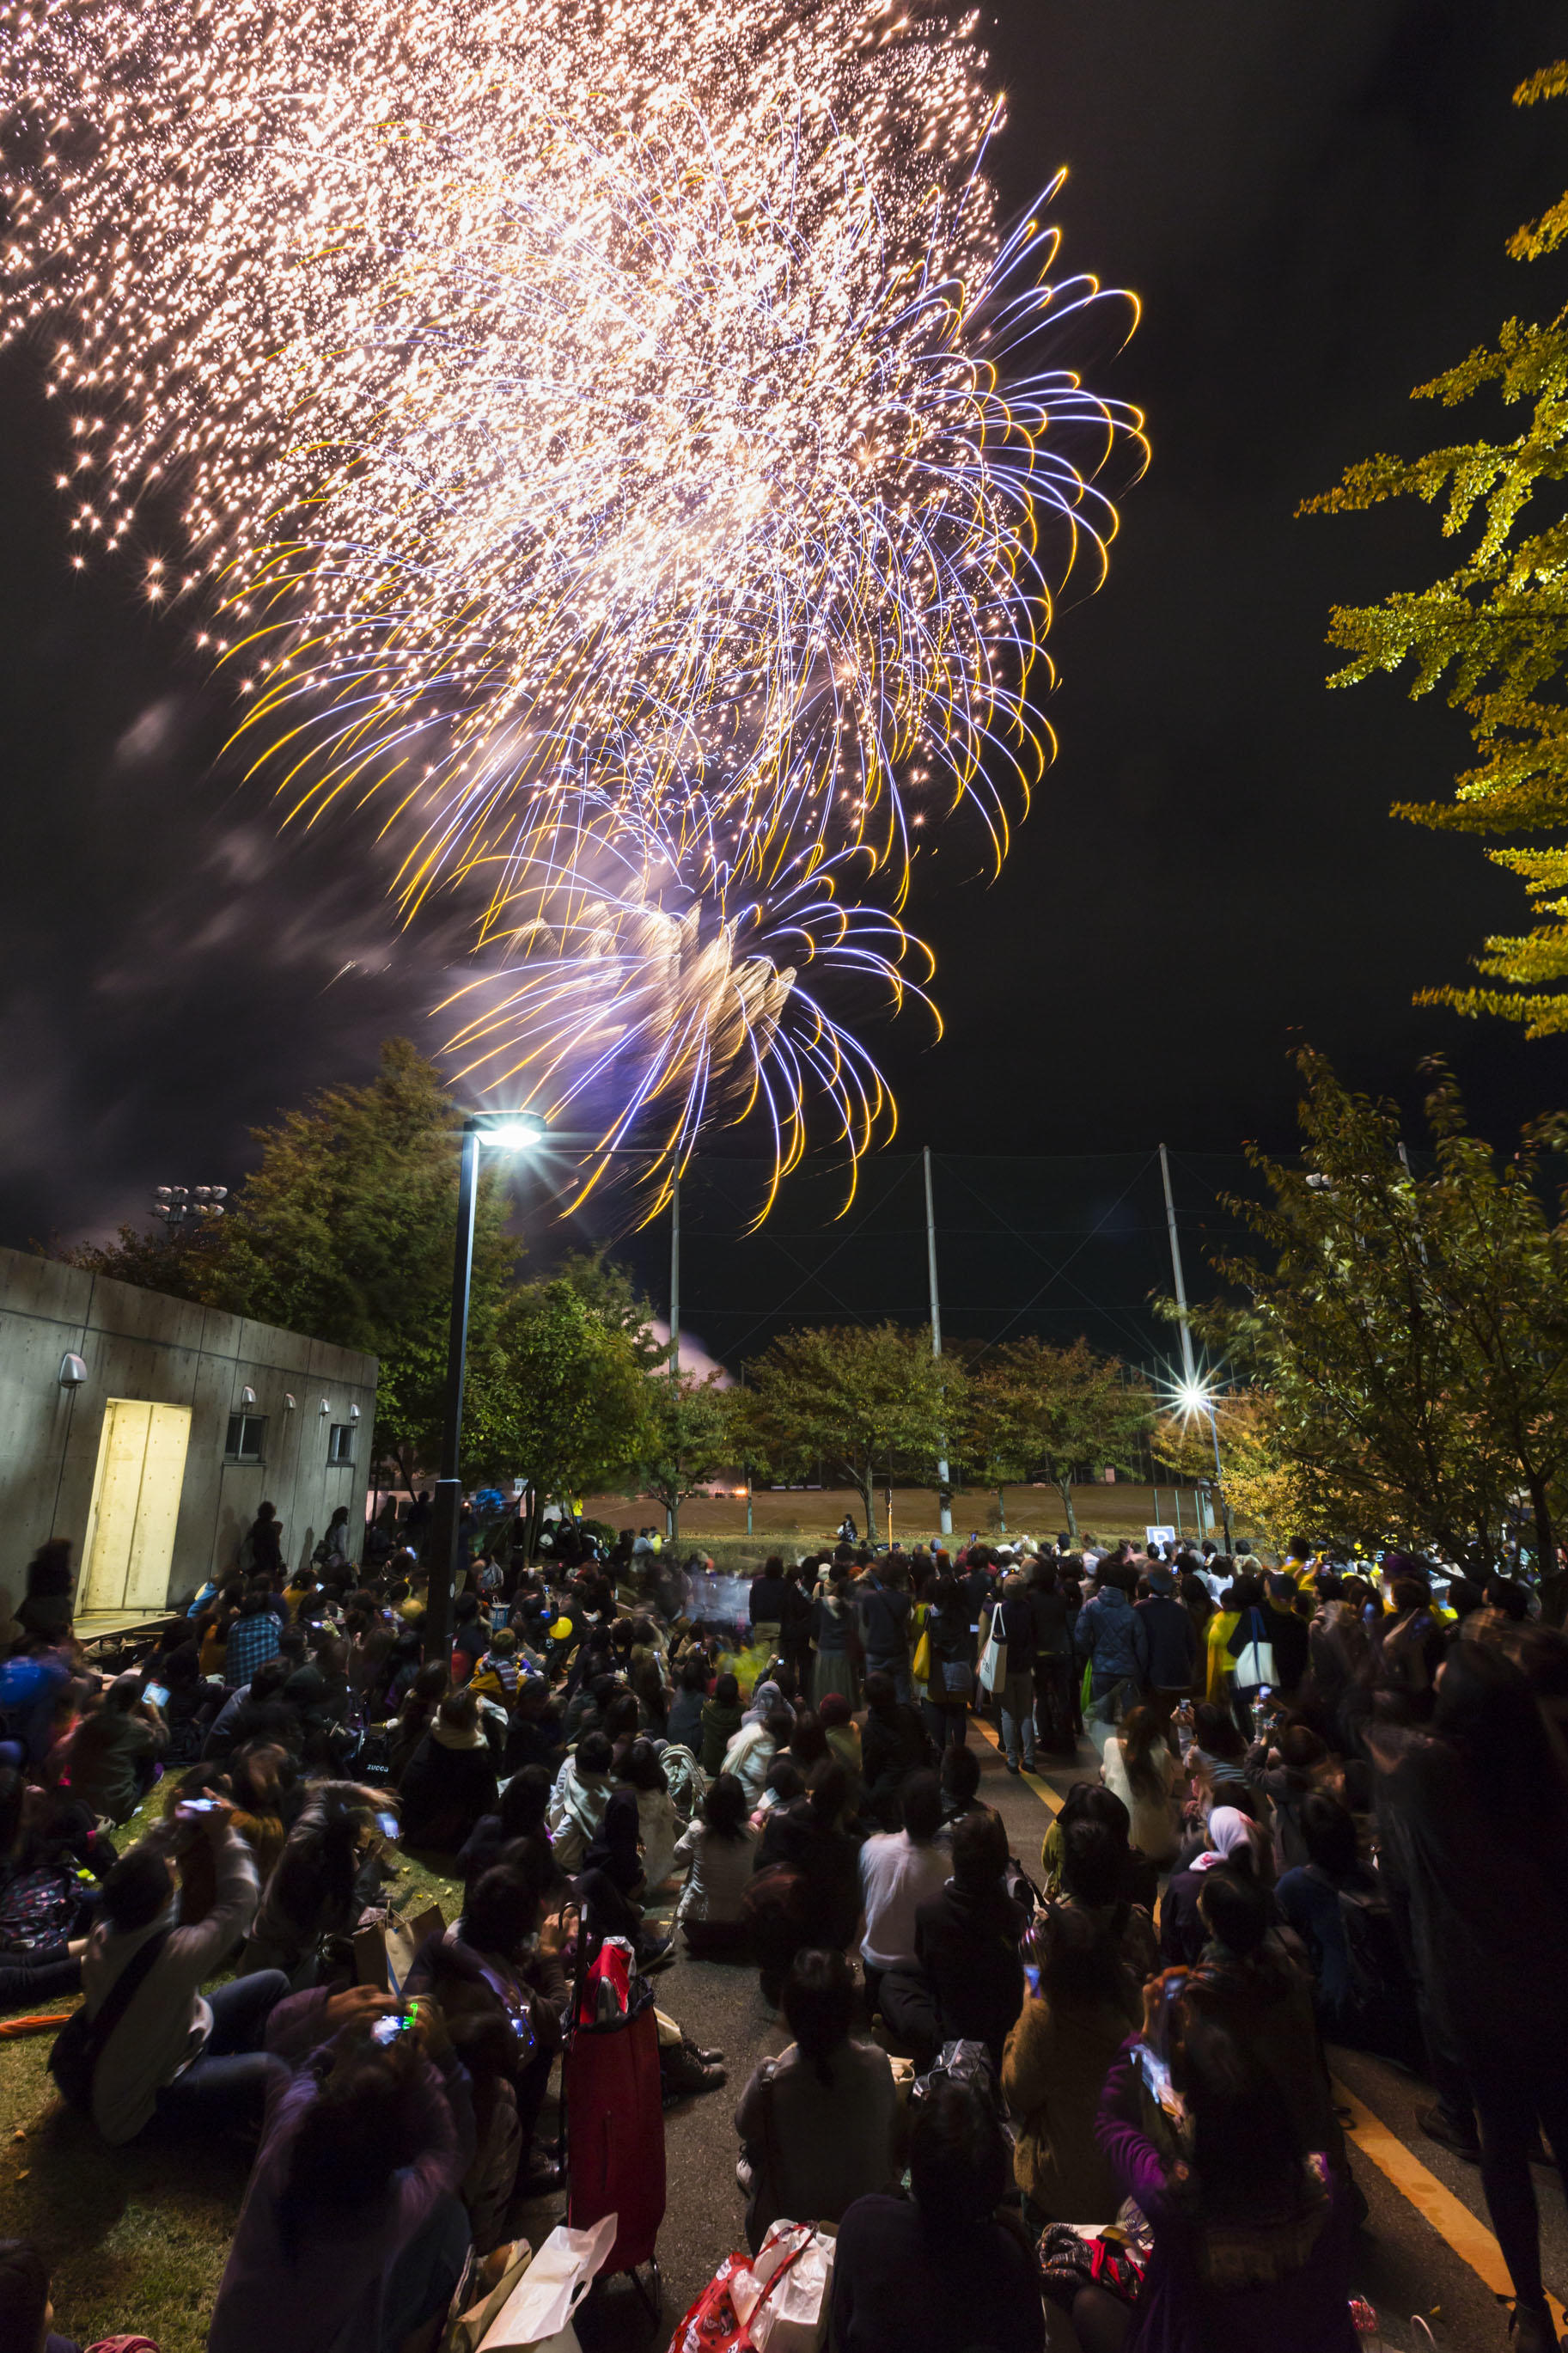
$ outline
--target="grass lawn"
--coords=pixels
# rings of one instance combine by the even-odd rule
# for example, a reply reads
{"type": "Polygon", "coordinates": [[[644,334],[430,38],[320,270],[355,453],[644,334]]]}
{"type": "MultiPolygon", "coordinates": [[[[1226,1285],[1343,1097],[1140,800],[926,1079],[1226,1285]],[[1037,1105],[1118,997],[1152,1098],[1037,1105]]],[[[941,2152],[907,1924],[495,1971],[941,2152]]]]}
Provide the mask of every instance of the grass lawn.
{"type": "MultiPolygon", "coordinates": [[[[214,2300],[248,2174],[247,2155],[228,2142],[155,2140],[111,2150],[58,2098],[46,2067],[51,2035],[0,2042],[0,2236],[25,2238],[37,2244],[51,2266],[57,2329],[87,2346],[105,2336],[141,2329],[166,2353],[203,2353],[214,2300]]],[[[412,1914],[434,1900],[450,1920],[460,1906],[460,1882],[405,1858],[403,1872],[387,1888],[385,1900],[412,1914]]],[[[140,1814],[115,1841],[123,1852],[142,1827],[140,1814]]]]}

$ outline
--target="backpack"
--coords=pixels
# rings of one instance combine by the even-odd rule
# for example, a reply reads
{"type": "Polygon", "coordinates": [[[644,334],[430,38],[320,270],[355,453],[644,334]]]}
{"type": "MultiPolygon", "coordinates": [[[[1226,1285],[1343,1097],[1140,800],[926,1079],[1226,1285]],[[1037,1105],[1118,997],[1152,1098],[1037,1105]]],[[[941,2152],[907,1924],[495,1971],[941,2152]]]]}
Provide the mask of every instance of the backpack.
{"type": "Polygon", "coordinates": [[[73,2014],[55,2040],[47,2061],[48,2070],[67,2104],[90,2116],[96,2069],[108,2043],[166,1945],[170,1931],[164,1930],[147,1939],[124,1967],[97,2014],[89,2018],[84,2007],[73,2014]]]}
{"type": "Polygon", "coordinates": [[[65,1947],[79,1904],[81,1890],[77,1873],[68,1867],[54,1864],[17,1875],[0,1894],[0,1950],[64,1958],[65,1947]]]}

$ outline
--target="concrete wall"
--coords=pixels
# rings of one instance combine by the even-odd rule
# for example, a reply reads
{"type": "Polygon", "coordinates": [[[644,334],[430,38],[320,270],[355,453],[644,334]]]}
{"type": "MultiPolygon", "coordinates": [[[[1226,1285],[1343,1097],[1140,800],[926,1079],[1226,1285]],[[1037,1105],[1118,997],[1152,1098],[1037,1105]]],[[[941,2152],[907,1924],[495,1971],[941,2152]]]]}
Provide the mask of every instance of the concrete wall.
{"type": "Polygon", "coordinates": [[[283,1525],[285,1558],[291,1566],[309,1558],[337,1504],[347,1504],[356,1527],[363,1518],[373,1439],[377,1364],[374,1357],[121,1283],[37,1256],[0,1248],[0,1582],[16,1601],[25,1589],[25,1567],[38,1545],[53,1535],[71,1539],[79,1577],[107,1401],[115,1397],[191,1408],[192,1419],[170,1580],[170,1599],[190,1595],[211,1571],[234,1565],[240,1539],[263,1497],[273,1502],[283,1525]],[[247,1386],[257,1393],[252,1411],[268,1419],[262,1463],[225,1463],[227,1424],[247,1386]],[[359,1409],[353,1464],[328,1463],[329,1430],[359,1409]],[[87,1379],[75,1389],[59,1386],[60,1360],[68,1352],[85,1360],[87,1379]]]}

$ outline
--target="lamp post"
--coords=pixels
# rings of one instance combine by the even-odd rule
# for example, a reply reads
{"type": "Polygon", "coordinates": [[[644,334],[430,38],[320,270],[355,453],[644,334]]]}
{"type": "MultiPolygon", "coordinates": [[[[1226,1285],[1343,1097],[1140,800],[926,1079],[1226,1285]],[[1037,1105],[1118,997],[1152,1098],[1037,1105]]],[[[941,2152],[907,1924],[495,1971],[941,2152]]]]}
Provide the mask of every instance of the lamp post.
{"type": "Polygon", "coordinates": [[[447,1663],[450,1653],[451,1620],[457,1575],[462,1488],[460,1471],[462,1413],[479,1161],[483,1146],[513,1153],[530,1148],[545,1135],[544,1124],[528,1113],[499,1113],[469,1115],[463,1124],[440,1472],[434,1489],[424,1648],[426,1661],[447,1663]]]}
{"type": "Polygon", "coordinates": [[[1232,1549],[1232,1539],[1230,1515],[1223,1482],[1223,1473],[1218,1439],[1215,1393],[1206,1382],[1194,1377],[1183,1383],[1176,1391],[1176,1401],[1184,1414],[1205,1413],[1209,1420],[1215,1464],[1215,1484],[1225,1532],[1227,1555],[1232,1549]]]}

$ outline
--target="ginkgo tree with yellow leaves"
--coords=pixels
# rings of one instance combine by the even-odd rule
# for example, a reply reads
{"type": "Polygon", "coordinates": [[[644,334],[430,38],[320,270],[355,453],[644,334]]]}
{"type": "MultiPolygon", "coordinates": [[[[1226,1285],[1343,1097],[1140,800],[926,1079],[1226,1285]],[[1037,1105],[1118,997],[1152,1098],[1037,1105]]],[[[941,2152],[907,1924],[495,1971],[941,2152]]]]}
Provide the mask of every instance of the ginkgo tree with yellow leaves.
{"type": "MultiPolygon", "coordinates": [[[[1377,606],[1335,608],[1328,639],[1351,658],[1330,683],[1343,686],[1414,663],[1413,696],[1442,686],[1469,720],[1477,760],[1456,778],[1451,798],[1394,806],[1395,816],[1440,829],[1509,839],[1485,854],[1524,882],[1532,928],[1487,938],[1475,960],[1486,987],[1432,987],[1416,1001],[1447,1004],[1465,1015],[1495,1014],[1519,1021],[1533,1038],[1568,1030],[1568,531],[1558,487],[1568,478],[1568,307],[1541,324],[1510,319],[1492,349],[1482,349],[1412,394],[1454,408],[1495,386],[1508,410],[1523,412],[1512,438],[1457,443],[1409,459],[1382,454],[1350,468],[1337,489],[1304,503],[1303,513],[1348,512],[1408,495],[1443,505],[1443,535],[1475,540],[1461,563],[1427,588],[1394,592],[1377,606]]],[[[1506,248],[1514,259],[1535,262],[1568,245],[1568,194],[1537,220],[1519,228],[1506,248]]],[[[1513,92],[1521,107],[1568,95],[1568,59],[1543,68],[1513,92]]]]}

